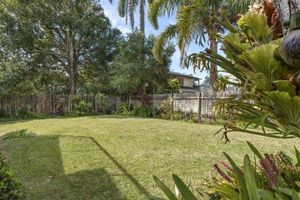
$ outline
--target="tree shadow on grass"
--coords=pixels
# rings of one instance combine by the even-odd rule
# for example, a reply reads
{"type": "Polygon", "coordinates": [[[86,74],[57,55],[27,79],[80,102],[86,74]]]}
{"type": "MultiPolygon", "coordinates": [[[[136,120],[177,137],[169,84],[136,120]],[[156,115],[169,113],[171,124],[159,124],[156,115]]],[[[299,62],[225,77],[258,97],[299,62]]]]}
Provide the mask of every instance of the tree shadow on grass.
{"type": "Polygon", "coordinates": [[[3,150],[7,155],[13,169],[23,184],[25,194],[28,200],[48,200],[53,199],[58,200],[62,199],[71,200],[83,199],[92,200],[104,200],[108,199],[113,200],[120,200],[127,199],[122,194],[115,183],[111,174],[106,170],[104,162],[107,160],[113,164],[113,165],[139,192],[142,198],[140,199],[161,199],[151,196],[150,194],[127,169],[123,166],[100,144],[93,137],[71,136],[37,136],[26,130],[20,130],[20,135],[17,131],[3,135],[0,147],[0,151],[3,150]],[[91,154],[96,157],[90,158],[91,154]]]}
{"type": "Polygon", "coordinates": [[[24,188],[24,192],[26,199],[35,200],[54,200],[64,199],[68,200],[85,199],[91,200],[94,199],[107,200],[105,199],[118,200],[124,199],[121,193],[113,181],[111,177],[107,172],[105,168],[75,171],[74,173],[65,173],[60,146],[60,136],[29,136],[31,137],[11,138],[7,138],[3,140],[1,145],[10,162],[13,169],[18,177],[20,178],[24,188]]]}

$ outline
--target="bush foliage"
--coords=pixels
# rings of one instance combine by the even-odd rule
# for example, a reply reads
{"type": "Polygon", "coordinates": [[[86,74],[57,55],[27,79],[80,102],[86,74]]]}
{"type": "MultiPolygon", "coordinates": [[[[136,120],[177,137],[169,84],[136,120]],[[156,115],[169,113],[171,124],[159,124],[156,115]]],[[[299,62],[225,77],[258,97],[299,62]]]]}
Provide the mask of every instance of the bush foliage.
{"type": "Polygon", "coordinates": [[[82,116],[87,114],[90,113],[91,109],[91,104],[86,102],[87,101],[81,100],[80,102],[74,105],[74,108],[73,113],[77,116],[82,116]]]}
{"type": "Polygon", "coordinates": [[[15,177],[7,164],[4,159],[4,157],[0,152],[0,200],[17,200],[22,199],[22,197],[20,189],[21,184],[20,183],[15,177]]]}

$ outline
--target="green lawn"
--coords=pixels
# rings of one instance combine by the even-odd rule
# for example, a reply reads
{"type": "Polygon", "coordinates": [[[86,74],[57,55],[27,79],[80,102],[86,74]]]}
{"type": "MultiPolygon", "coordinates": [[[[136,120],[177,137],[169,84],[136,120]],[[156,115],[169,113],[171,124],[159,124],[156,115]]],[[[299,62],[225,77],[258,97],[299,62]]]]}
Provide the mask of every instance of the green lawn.
{"type": "Polygon", "coordinates": [[[26,129],[32,136],[22,138],[1,140],[0,151],[4,152],[16,174],[23,184],[23,190],[29,200],[41,200],[45,199],[54,200],[66,199],[71,200],[90,200],[95,199],[99,200],[148,199],[162,199],[163,195],[155,185],[152,179],[152,175],[156,175],[171,184],[171,173],[176,173],[194,188],[201,188],[204,179],[212,169],[212,165],[216,162],[223,160],[222,151],[228,152],[234,159],[241,160],[243,155],[248,151],[246,140],[250,141],[256,144],[258,148],[271,151],[278,150],[285,150],[290,154],[294,144],[300,145],[298,140],[284,140],[272,139],[236,133],[230,135],[231,143],[225,145],[220,135],[213,135],[221,127],[210,125],[202,125],[183,122],[152,119],[127,118],[112,116],[89,117],[57,119],[49,119],[26,121],[0,123],[0,132],[2,136],[26,129]]]}

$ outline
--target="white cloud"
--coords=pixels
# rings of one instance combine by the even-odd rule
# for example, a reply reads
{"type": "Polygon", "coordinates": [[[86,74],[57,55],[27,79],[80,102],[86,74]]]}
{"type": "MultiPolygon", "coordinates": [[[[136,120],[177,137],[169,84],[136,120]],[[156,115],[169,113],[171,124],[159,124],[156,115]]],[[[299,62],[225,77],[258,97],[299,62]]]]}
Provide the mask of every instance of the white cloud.
{"type": "Polygon", "coordinates": [[[104,10],[105,15],[108,17],[113,27],[118,28],[121,32],[125,34],[125,33],[129,33],[131,31],[129,27],[127,26],[126,26],[124,18],[122,18],[118,15],[117,10],[114,5],[113,5],[109,3],[103,3],[102,6],[104,10]]]}

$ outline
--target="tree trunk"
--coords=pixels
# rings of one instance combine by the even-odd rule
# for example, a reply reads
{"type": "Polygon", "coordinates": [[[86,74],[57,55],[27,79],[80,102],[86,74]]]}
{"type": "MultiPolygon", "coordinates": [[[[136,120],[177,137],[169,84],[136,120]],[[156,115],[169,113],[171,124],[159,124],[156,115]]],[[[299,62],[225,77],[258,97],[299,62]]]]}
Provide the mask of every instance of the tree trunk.
{"type": "Polygon", "coordinates": [[[129,94],[128,97],[128,105],[129,111],[131,108],[132,101],[131,98],[131,94],[129,94]]]}
{"type": "MultiPolygon", "coordinates": [[[[215,63],[210,63],[210,88],[212,91],[216,91],[217,90],[215,86],[214,85],[214,84],[216,81],[218,77],[217,66],[215,63]]],[[[216,53],[217,53],[218,49],[218,46],[216,37],[214,35],[210,35],[212,36],[209,36],[210,50],[216,53]]]]}
{"type": "Polygon", "coordinates": [[[69,80],[69,88],[70,92],[69,90],[70,95],[76,95],[76,74],[74,68],[75,67],[70,67],[69,80]]]}
{"type": "Polygon", "coordinates": [[[74,52],[74,43],[72,30],[70,29],[68,32],[68,59],[69,77],[69,94],[71,95],[75,95],[76,93],[76,83],[77,73],[76,61],[74,52]]]}
{"type": "Polygon", "coordinates": [[[172,90],[172,106],[171,104],[172,108],[171,109],[173,113],[174,111],[174,92],[172,90]]]}
{"type": "Polygon", "coordinates": [[[145,82],[143,85],[142,83],[141,91],[141,95],[140,93],[141,97],[140,98],[141,102],[141,106],[143,107],[147,106],[146,93],[146,87],[145,82]]]}
{"type": "MultiPolygon", "coordinates": [[[[300,0],[273,0],[274,2],[274,4],[278,12],[281,23],[283,28],[284,28],[284,23],[289,21],[290,20],[290,16],[294,13],[298,11],[300,11],[300,0]]],[[[286,29],[282,32],[284,32],[284,36],[285,35],[287,31],[286,29]]]]}

